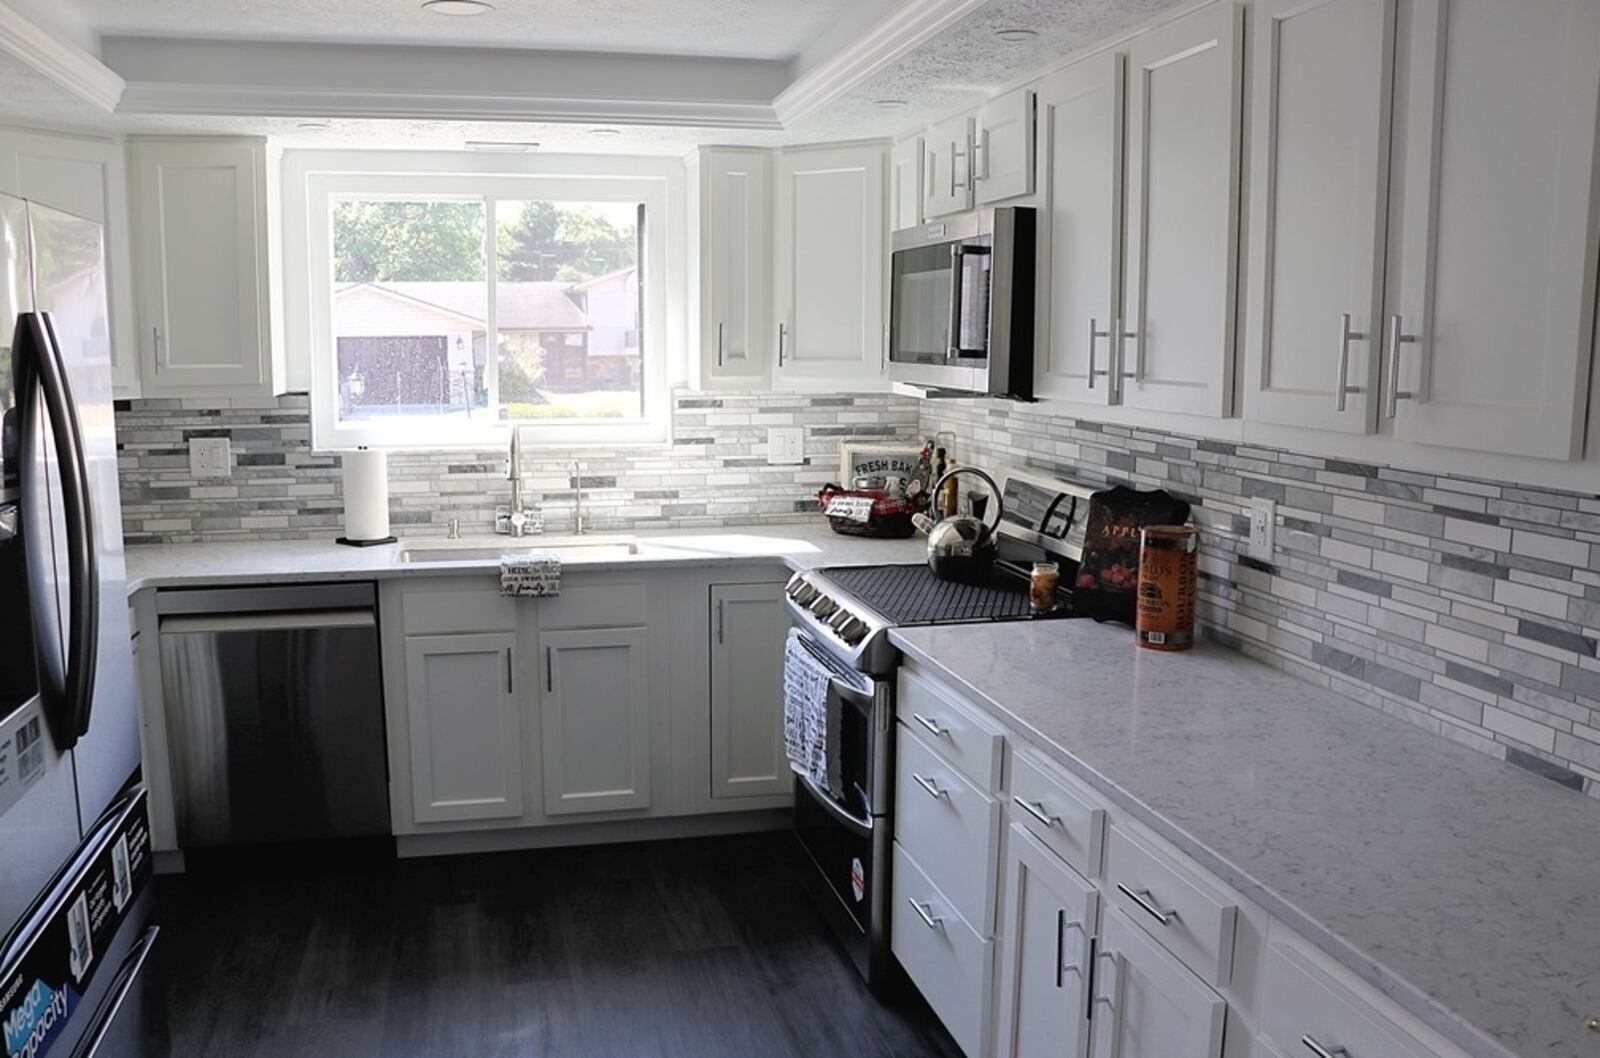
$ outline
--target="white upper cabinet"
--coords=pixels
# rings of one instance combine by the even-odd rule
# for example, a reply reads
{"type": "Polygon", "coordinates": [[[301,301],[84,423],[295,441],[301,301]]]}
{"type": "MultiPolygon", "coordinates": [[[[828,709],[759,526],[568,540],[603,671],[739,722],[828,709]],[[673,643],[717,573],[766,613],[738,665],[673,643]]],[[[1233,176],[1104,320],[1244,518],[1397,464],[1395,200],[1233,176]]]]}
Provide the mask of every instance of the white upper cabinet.
{"type": "Polygon", "coordinates": [[[1397,439],[1569,460],[1581,454],[1593,336],[1597,226],[1595,182],[1597,103],[1600,98],[1600,5],[1591,0],[1416,0],[1403,6],[1399,25],[1394,206],[1401,214],[1385,332],[1391,387],[1386,408],[1397,439]]]}
{"type": "Polygon", "coordinates": [[[881,383],[883,371],[887,215],[886,149],[880,145],[785,152],[777,160],[776,288],[777,358],[775,378],[779,385],[856,385],[881,383]]]}
{"type": "Polygon", "coordinates": [[[1217,417],[1232,413],[1243,11],[1237,4],[1219,4],[1153,30],[1130,42],[1130,66],[1125,331],[1115,343],[1123,348],[1123,402],[1137,408],[1217,417]]]}
{"type": "Polygon", "coordinates": [[[1249,292],[1243,414],[1258,421],[1361,433],[1376,428],[1381,356],[1383,278],[1394,0],[1256,0],[1251,13],[1252,69],[1249,292]]]}
{"type": "Polygon", "coordinates": [[[1038,93],[1038,185],[1041,195],[1040,253],[1042,262],[1037,313],[1038,331],[1046,339],[1037,346],[1035,390],[1037,397],[1113,404],[1117,388],[1112,337],[1121,289],[1125,58],[1109,51],[1065,69],[1040,83],[1038,93]]]}
{"type": "Polygon", "coordinates": [[[975,187],[978,204],[988,204],[1034,193],[1035,123],[1035,92],[1030,89],[1020,89],[987,102],[979,114],[975,148],[975,187]]]}
{"type": "Polygon", "coordinates": [[[268,175],[266,144],[261,139],[135,140],[131,145],[133,205],[143,391],[146,396],[186,394],[264,394],[273,391],[273,361],[269,286],[268,175]]]}
{"type": "Polygon", "coordinates": [[[943,122],[927,130],[924,140],[924,179],[926,183],[923,208],[924,217],[930,218],[968,211],[973,208],[972,160],[974,137],[974,122],[972,117],[963,115],[943,122]]]}
{"type": "Polygon", "coordinates": [[[925,161],[922,137],[916,136],[900,142],[892,149],[890,157],[891,206],[890,227],[893,232],[923,224],[924,165],[925,161]]]}
{"type": "Polygon", "coordinates": [[[774,340],[770,319],[772,241],[771,230],[771,154],[759,151],[709,150],[700,154],[700,230],[701,355],[707,381],[766,377],[772,363],[774,340]]]}

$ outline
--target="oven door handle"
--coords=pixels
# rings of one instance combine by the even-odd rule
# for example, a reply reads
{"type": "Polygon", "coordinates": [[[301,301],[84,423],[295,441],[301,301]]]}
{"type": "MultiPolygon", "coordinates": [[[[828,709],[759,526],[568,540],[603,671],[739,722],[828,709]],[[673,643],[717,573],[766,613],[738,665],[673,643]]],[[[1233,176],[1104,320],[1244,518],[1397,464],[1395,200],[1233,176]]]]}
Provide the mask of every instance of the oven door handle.
{"type": "Polygon", "coordinates": [[[837,822],[856,835],[864,839],[871,839],[873,831],[873,824],[870,818],[862,820],[846,810],[816,785],[809,777],[796,773],[796,779],[822,808],[837,822]]]}

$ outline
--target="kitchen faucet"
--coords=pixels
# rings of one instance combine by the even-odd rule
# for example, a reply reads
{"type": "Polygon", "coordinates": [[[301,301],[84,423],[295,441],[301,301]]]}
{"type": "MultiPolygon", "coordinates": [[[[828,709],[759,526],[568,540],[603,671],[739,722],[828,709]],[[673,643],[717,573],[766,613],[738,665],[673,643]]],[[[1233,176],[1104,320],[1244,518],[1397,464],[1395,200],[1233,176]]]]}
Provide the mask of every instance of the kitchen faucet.
{"type": "Polygon", "coordinates": [[[569,475],[571,479],[574,493],[575,507],[575,535],[583,535],[585,531],[583,517],[582,497],[583,491],[582,485],[581,468],[579,461],[573,460],[569,466],[569,475]]]}
{"type": "Polygon", "coordinates": [[[523,502],[522,489],[522,449],[519,426],[511,425],[507,467],[507,477],[511,483],[511,501],[509,507],[496,508],[495,532],[518,537],[540,530],[537,520],[531,517],[523,502]]]}

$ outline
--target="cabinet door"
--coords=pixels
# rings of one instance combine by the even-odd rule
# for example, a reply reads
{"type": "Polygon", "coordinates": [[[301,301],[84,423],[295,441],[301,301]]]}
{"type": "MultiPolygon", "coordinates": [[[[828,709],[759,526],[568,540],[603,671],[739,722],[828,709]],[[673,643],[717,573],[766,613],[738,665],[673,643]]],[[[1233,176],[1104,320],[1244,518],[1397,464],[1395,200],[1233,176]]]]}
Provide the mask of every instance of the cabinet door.
{"type": "Polygon", "coordinates": [[[783,584],[754,584],[711,587],[711,797],[720,798],[784,795],[792,789],[791,772],[786,759],[783,731],[783,683],[784,649],[789,622],[783,606],[783,584]]]}
{"type": "Polygon", "coordinates": [[[405,637],[406,703],[411,760],[413,809],[416,823],[513,818],[523,815],[523,757],[520,710],[515,697],[516,637],[511,633],[405,637]]]}
{"type": "Polygon", "coordinates": [[[1119,337],[1124,403],[1139,408],[1213,416],[1230,415],[1233,381],[1242,38],[1242,8],[1232,3],[1202,10],[1136,38],[1130,46],[1130,68],[1125,335],[1119,337]]]}
{"type": "Polygon", "coordinates": [[[975,152],[976,169],[975,178],[976,196],[979,204],[987,204],[1034,193],[1035,130],[1035,92],[1023,88],[987,102],[979,114],[975,152]]]}
{"type": "Polygon", "coordinates": [[[1376,428],[1382,324],[1382,259],[1387,218],[1387,177],[1393,41],[1394,0],[1260,0],[1252,7],[1253,79],[1250,198],[1250,276],[1243,414],[1259,421],[1360,433],[1376,428]]]}
{"type": "Polygon", "coordinates": [[[1091,1058],[1220,1058],[1226,1009],[1225,1001],[1152,940],[1118,910],[1108,907],[1103,911],[1101,932],[1096,946],[1091,1058]]]}
{"type": "Polygon", "coordinates": [[[1591,0],[1530,0],[1512,5],[1489,0],[1416,0],[1403,6],[1399,47],[1396,178],[1400,255],[1386,322],[1386,354],[1393,391],[1385,396],[1397,439],[1556,459],[1576,458],[1581,452],[1592,350],[1599,195],[1594,194],[1596,109],[1600,93],[1600,7],[1591,0]]]}
{"type": "Polygon", "coordinates": [[[648,633],[644,627],[543,631],[538,637],[545,675],[540,687],[541,749],[545,815],[557,815],[647,808],[650,804],[651,709],[648,682],[648,633]]]}
{"type": "Polygon", "coordinates": [[[886,216],[886,151],[879,146],[795,152],[783,155],[778,162],[777,246],[778,376],[779,382],[816,381],[847,384],[878,380],[882,375],[886,216]]]}
{"type": "Polygon", "coordinates": [[[770,325],[771,210],[770,205],[771,159],[769,154],[746,152],[708,152],[702,159],[704,229],[700,264],[706,297],[702,328],[703,356],[713,378],[746,378],[764,376],[770,368],[773,337],[770,325]]]}
{"type": "Polygon", "coordinates": [[[1098,892],[1020,826],[1010,828],[1003,898],[1005,902],[998,1026],[999,1058],[1079,1058],[1086,1054],[1090,1023],[1086,1017],[1090,938],[1097,927],[1098,892]]]}
{"type": "Polygon", "coordinates": [[[132,146],[135,236],[139,291],[140,344],[145,395],[180,393],[191,387],[236,387],[255,391],[270,381],[269,346],[266,336],[265,147],[259,142],[207,141],[196,143],[137,142],[132,146]]]}
{"type": "Polygon", "coordinates": [[[971,117],[963,116],[947,120],[929,129],[925,135],[924,178],[926,182],[923,210],[925,217],[930,218],[968,211],[973,207],[971,166],[974,123],[971,117]]]}
{"type": "Polygon", "coordinates": [[[896,231],[917,226],[923,223],[924,151],[923,138],[912,137],[895,145],[891,153],[891,230],[896,231]]]}
{"type": "Polygon", "coordinates": [[[1039,303],[1039,328],[1049,339],[1039,347],[1035,385],[1038,397],[1114,404],[1119,383],[1114,373],[1112,336],[1119,310],[1121,292],[1125,57],[1119,53],[1104,53],[1057,73],[1040,84],[1038,106],[1039,125],[1038,184],[1042,191],[1045,223],[1040,226],[1045,258],[1039,303]]]}

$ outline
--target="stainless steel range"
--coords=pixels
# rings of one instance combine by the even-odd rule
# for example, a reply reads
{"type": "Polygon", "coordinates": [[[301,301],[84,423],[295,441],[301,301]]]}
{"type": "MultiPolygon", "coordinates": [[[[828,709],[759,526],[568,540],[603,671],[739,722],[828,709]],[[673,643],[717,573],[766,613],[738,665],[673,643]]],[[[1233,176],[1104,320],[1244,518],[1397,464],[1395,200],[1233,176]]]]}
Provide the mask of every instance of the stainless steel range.
{"type": "Polygon", "coordinates": [[[806,777],[796,775],[796,834],[814,869],[802,876],[808,890],[868,983],[875,988],[890,980],[892,969],[888,930],[892,844],[893,736],[895,685],[900,653],[890,640],[891,629],[918,626],[1076,617],[1069,589],[1081,551],[1090,491],[1087,487],[1013,470],[1001,477],[1006,512],[999,529],[1001,558],[988,582],[974,585],[939,581],[925,563],[830,567],[797,573],[786,586],[786,602],[796,637],[830,670],[830,716],[838,717],[839,731],[830,740],[830,754],[836,753],[840,794],[831,794],[806,777]],[[1056,608],[1039,615],[1030,604],[1029,579],[1032,563],[1049,560],[1062,564],[1056,608]]]}

